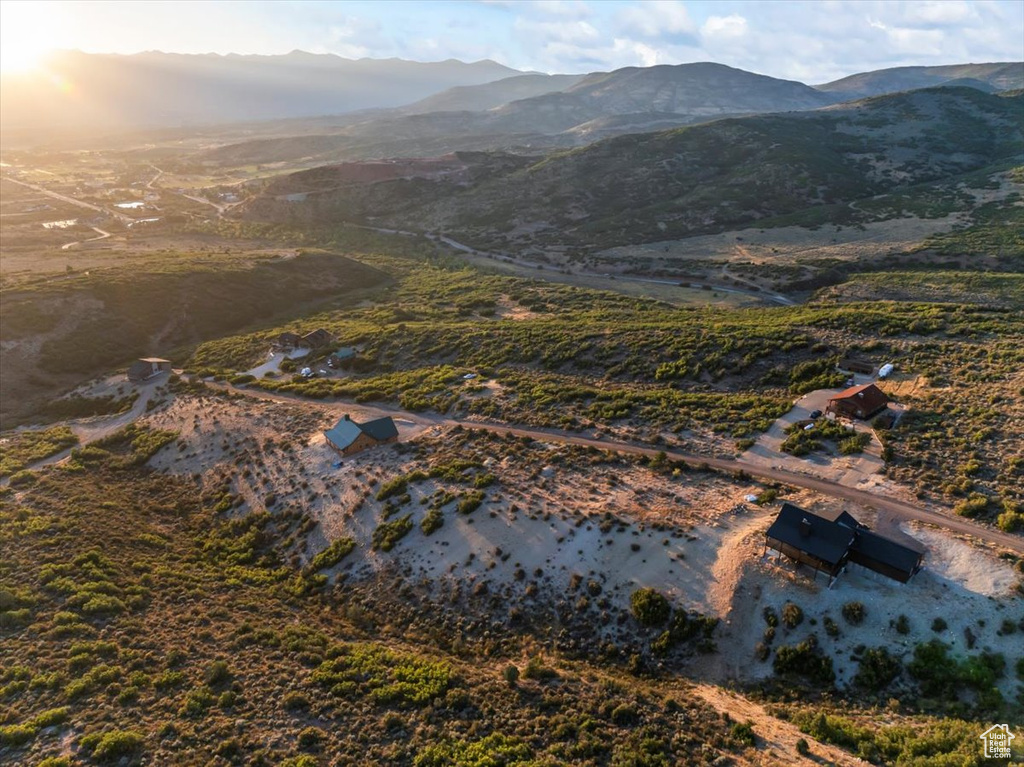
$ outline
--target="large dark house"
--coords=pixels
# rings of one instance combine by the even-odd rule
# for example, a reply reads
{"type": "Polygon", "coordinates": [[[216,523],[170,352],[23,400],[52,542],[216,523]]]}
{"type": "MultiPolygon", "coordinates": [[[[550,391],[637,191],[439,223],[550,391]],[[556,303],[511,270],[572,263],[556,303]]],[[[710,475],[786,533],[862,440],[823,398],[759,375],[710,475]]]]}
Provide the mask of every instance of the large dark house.
{"type": "Polygon", "coordinates": [[[831,518],[820,516],[785,502],[776,519],[766,533],[765,548],[777,551],[800,564],[805,564],[828,575],[830,586],[847,565],[852,563],[906,584],[921,567],[923,553],[870,530],[845,511],[831,518]]]}
{"type": "Polygon", "coordinates": [[[829,400],[826,412],[831,412],[838,416],[866,420],[886,409],[889,399],[874,383],[851,387],[839,393],[829,400]]]}

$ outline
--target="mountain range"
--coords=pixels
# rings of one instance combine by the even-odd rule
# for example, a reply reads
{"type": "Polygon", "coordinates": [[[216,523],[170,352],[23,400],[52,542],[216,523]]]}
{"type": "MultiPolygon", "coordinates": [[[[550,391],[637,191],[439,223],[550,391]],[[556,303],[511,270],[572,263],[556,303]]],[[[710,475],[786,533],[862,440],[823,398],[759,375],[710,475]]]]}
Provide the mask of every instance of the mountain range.
{"type": "Polygon", "coordinates": [[[587,75],[574,81],[556,80],[554,76],[524,76],[447,91],[406,108],[369,114],[326,134],[253,139],[216,148],[198,158],[204,162],[224,166],[274,162],[327,163],[370,158],[428,156],[456,151],[485,150],[524,152],[579,146],[616,135],[663,130],[727,116],[809,110],[861,97],[857,88],[883,92],[903,91],[903,83],[925,81],[931,86],[953,83],[991,92],[1005,86],[1024,87],[1024,64],[967,65],[958,67],[918,68],[867,73],[850,82],[840,81],[818,88],[756,74],[712,62],[624,69],[587,75]],[[538,94],[500,104],[500,99],[531,91],[538,94]]]}
{"type": "Polygon", "coordinates": [[[0,123],[4,130],[51,129],[65,127],[128,128],[197,125],[345,113],[363,109],[399,107],[452,87],[486,83],[522,73],[489,60],[466,63],[455,60],[425,63],[394,59],[348,59],[331,54],[311,54],[299,51],[284,55],[198,55],[151,52],[130,55],[92,54],[63,50],[50,55],[36,71],[0,75],[0,123]]]}
{"type": "Polygon", "coordinates": [[[892,94],[809,111],[730,118],[672,130],[620,136],[539,158],[499,153],[457,153],[437,161],[354,163],[322,167],[277,178],[238,212],[247,218],[292,223],[311,223],[342,220],[392,227],[456,233],[477,241],[498,237],[508,245],[547,244],[602,246],[715,231],[825,205],[846,204],[905,186],[954,176],[1024,154],[1024,92],[993,95],[966,87],[947,87],[892,94]]]}

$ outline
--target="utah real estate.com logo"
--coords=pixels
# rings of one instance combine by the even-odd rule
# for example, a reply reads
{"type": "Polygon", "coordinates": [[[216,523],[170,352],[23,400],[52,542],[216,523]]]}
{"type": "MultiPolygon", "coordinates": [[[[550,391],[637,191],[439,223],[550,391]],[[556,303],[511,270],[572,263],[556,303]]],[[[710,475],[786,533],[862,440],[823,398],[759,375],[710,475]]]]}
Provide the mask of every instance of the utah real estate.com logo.
{"type": "Polygon", "coordinates": [[[1011,741],[1016,737],[1010,730],[1008,724],[998,724],[993,726],[979,736],[984,742],[984,757],[988,759],[1011,759],[1011,741]]]}

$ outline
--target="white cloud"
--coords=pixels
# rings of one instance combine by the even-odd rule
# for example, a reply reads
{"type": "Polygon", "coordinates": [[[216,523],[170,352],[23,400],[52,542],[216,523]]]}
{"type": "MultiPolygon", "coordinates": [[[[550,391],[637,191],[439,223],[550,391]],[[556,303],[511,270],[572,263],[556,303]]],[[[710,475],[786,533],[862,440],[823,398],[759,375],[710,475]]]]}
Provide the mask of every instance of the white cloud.
{"type": "Polygon", "coordinates": [[[701,27],[701,38],[735,39],[743,37],[747,33],[748,26],[746,18],[737,14],[731,14],[727,16],[710,16],[701,27]]]}
{"type": "Polygon", "coordinates": [[[651,39],[682,36],[694,36],[697,31],[696,25],[691,18],[686,6],[679,0],[653,0],[628,6],[619,14],[619,31],[637,37],[651,39]]]}

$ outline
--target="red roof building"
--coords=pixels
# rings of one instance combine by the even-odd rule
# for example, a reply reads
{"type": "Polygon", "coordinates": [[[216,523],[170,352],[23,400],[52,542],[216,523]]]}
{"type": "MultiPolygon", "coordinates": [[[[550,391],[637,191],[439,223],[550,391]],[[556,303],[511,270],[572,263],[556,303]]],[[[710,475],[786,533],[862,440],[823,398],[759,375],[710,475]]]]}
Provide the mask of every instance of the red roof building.
{"type": "Polygon", "coordinates": [[[838,416],[866,420],[886,409],[889,399],[875,384],[866,384],[851,387],[839,393],[829,400],[826,412],[831,412],[838,416]]]}

